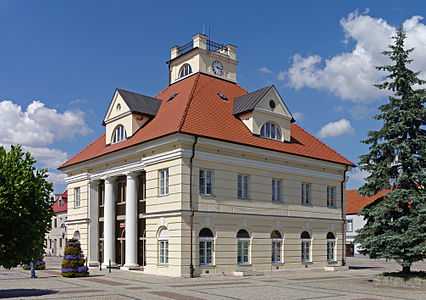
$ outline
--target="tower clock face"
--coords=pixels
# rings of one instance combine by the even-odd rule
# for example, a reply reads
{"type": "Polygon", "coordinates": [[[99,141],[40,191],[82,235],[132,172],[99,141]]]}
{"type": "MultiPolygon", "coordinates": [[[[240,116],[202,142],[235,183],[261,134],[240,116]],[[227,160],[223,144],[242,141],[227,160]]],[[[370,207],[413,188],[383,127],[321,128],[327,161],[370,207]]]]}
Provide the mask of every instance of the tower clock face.
{"type": "Polygon", "coordinates": [[[224,71],[224,69],[223,65],[219,60],[218,62],[217,60],[212,63],[212,69],[214,73],[214,74],[219,75],[223,75],[224,71]]]}

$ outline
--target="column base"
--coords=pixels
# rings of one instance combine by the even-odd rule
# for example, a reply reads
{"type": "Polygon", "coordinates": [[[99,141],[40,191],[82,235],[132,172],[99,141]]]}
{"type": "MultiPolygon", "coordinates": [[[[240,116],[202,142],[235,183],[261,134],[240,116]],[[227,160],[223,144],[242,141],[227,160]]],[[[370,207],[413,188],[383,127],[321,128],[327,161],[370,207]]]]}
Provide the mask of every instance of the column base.
{"type": "Polygon", "coordinates": [[[88,267],[91,268],[95,268],[99,267],[99,262],[97,261],[89,261],[88,263],[88,267]]]}
{"type": "Polygon", "coordinates": [[[140,270],[141,267],[137,264],[126,264],[119,269],[123,270],[140,270]]]}
{"type": "MultiPolygon", "coordinates": [[[[102,267],[104,268],[108,268],[109,267],[109,263],[104,263],[106,262],[102,263],[102,267]]],[[[117,268],[117,263],[113,262],[111,262],[111,267],[113,268],[117,268]]]]}

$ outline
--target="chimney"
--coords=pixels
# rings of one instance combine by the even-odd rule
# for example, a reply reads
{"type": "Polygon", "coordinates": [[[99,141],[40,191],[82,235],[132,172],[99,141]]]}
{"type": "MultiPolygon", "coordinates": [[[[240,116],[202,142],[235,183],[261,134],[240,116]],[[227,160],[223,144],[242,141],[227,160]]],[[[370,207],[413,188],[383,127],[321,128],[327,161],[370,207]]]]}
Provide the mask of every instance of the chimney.
{"type": "Polygon", "coordinates": [[[179,56],[180,55],[179,46],[172,46],[174,47],[170,48],[171,54],[171,59],[173,59],[179,56]]]}
{"type": "Polygon", "coordinates": [[[194,36],[193,37],[193,48],[198,48],[206,50],[207,38],[207,36],[199,33],[194,36]]]}
{"type": "Polygon", "coordinates": [[[227,45],[226,45],[229,58],[234,59],[236,59],[236,49],[237,47],[233,45],[229,44],[227,45]]]}

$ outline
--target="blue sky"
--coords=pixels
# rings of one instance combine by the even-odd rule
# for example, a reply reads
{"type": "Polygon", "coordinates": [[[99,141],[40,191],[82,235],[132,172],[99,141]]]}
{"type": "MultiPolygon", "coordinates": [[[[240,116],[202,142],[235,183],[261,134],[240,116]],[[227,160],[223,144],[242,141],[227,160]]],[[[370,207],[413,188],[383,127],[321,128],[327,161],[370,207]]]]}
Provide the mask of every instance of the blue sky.
{"type": "MultiPolygon", "coordinates": [[[[402,25],[407,29],[407,44],[414,47],[412,69],[426,72],[426,58],[420,54],[426,51],[425,1],[296,1],[138,1],[0,1],[0,144],[6,146],[19,143],[35,154],[41,167],[48,167],[57,193],[66,187],[55,166],[72,156],[104,132],[101,122],[116,87],[153,96],[168,85],[168,72],[165,62],[170,58],[169,47],[189,42],[194,34],[205,30],[213,41],[238,45],[237,58],[240,62],[237,71],[238,84],[251,91],[274,83],[298,124],[356,164],[359,160],[358,156],[368,151],[368,147],[359,142],[366,137],[367,130],[380,128],[380,123],[370,118],[387,98],[370,85],[380,81],[383,75],[374,70],[374,66],[388,62],[378,53],[383,51],[396,27],[402,25]]],[[[348,189],[357,188],[362,184],[363,174],[356,170],[350,174],[348,189]]]]}

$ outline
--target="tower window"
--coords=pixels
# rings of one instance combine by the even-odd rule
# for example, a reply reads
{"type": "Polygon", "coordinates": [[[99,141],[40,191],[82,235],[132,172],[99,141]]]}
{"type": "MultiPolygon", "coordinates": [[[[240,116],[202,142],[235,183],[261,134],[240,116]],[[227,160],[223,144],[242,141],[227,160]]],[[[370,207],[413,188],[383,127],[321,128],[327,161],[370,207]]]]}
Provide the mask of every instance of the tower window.
{"type": "Polygon", "coordinates": [[[122,141],[126,139],[127,137],[126,131],[123,125],[120,125],[115,128],[112,139],[112,144],[114,144],[122,141]]]}
{"type": "Polygon", "coordinates": [[[179,76],[180,78],[185,76],[191,74],[192,72],[191,66],[188,64],[184,64],[186,65],[183,65],[180,72],[180,76],[179,76]]]}
{"type": "Polygon", "coordinates": [[[275,124],[268,122],[261,127],[260,136],[266,138],[277,140],[281,140],[281,133],[278,127],[275,124]]]}

